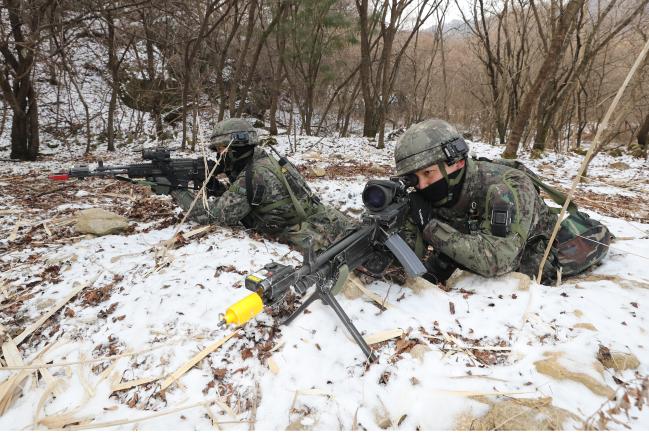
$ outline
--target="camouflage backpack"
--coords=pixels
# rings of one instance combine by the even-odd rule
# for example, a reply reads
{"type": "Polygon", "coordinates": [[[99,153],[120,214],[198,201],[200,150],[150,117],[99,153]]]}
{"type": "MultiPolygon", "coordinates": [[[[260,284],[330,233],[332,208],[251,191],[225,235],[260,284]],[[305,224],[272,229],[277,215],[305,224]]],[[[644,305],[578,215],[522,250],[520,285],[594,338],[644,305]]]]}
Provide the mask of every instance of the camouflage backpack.
{"type": "MultiPolygon", "coordinates": [[[[561,223],[554,245],[557,257],[562,269],[562,275],[567,276],[577,274],[598,263],[606,256],[611,241],[614,237],[605,225],[598,221],[589,217],[586,213],[580,212],[576,204],[571,200],[567,208],[569,215],[561,223]]],[[[563,192],[544,183],[540,177],[519,161],[502,159],[490,160],[483,158],[478,158],[478,160],[490,161],[494,163],[514,168],[524,172],[531,180],[539,193],[542,189],[556,204],[563,205],[566,200],[566,196],[563,192]]],[[[548,207],[552,213],[559,214],[562,208],[548,207]]]]}

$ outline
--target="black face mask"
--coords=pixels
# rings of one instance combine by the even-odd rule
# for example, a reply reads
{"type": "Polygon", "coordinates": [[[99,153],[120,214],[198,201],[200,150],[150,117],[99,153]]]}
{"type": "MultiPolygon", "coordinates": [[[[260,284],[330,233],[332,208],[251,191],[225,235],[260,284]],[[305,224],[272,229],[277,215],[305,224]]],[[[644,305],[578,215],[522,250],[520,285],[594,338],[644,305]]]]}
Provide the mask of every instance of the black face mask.
{"type": "Polygon", "coordinates": [[[252,144],[251,146],[241,147],[229,150],[227,154],[223,158],[225,172],[230,182],[234,181],[245,167],[251,158],[254,146],[252,144]]]}
{"type": "MultiPolygon", "coordinates": [[[[425,199],[434,204],[435,204],[449,197],[449,187],[446,179],[444,178],[434,183],[421,190],[417,190],[418,193],[422,195],[425,199]]],[[[448,206],[454,204],[459,197],[463,183],[464,175],[463,176],[462,181],[454,186],[451,191],[452,191],[453,195],[450,201],[439,206],[448,206]]],[[[448,179],[453,179],[457,177],[462,170],[462,168],[452,173],[448,174],[448,179]]]]}

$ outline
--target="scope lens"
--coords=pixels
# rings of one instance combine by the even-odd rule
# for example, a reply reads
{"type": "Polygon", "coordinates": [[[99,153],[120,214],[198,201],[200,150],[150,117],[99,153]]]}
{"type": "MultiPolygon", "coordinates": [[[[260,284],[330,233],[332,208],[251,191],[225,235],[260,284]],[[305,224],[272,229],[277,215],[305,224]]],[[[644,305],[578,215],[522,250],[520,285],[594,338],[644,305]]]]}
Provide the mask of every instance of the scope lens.
{"type": "Polygon", "coordinates": [[[386,205],[387,195],[382,186],[373,185],[366,188],[363,193],[363,201],[366,207],[372,210],[382,209],[386,205]]]}

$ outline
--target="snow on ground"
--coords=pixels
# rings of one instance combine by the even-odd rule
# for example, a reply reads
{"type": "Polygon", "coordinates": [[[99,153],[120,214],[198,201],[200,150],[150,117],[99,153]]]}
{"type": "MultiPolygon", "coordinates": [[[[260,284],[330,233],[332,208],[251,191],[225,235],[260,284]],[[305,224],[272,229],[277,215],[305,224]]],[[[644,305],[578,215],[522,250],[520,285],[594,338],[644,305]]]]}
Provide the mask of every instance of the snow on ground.
{"type": "MultiPolygon", "coordinates": [[[[156,269],[156,249],[173,235],[180,216],[165,196],[150,195],[145,189],[107,180],[91,180],[52,185],[44,175],[70,165],[69,156],[33,163],[8,163],[0,172],[0,264],[2,268],[0,322],[13,338],[79,285],[91,284],[18,346],[25,363],[50,363],[51,380],[32,370],[21,384],[21,391],[0,419],[0,429],[36,429],[96,426],[121,430],[178,429],[270,430],[297,429],[338,430],[386,428],[404,430],[454,429],[459,415],[485,415],[490,406],[474,396],[552,397],[552,404],[576,415],[562,427],[576,429],[605,403],[607,391],[628,392],[649,374],[647,323],[649,316],[649,244],[647,166],[644,161],[599,156],[593,162],[588,183],[581,185],[578,198],[586,211],[604,222],[618,238],[604,263],[589,273],[555,287],[529,284],[512,274],[490,280],[463,272],[447,292],[421,283],[402,285],[377,280],[366,287],[386,300],[387,311],[368,300],[339,296],[339,301],[363,335],[402,328],[404,336],[377,344],[378,362],[367,367],[362,353],[329,308],[317,302],[289,326],[275,327],[273,316],[263,313],[163,392],[159,390],[163,379],[200,351],[233,331],[218,326],[220,312],[249,293],[243,286],[243,277],[273,260],[298,266],[302,256],[284,245],[238,229],[214,228],[210,233],[188,239],[169,252],[168,266],[156,269]],[[123,234],[84,239],[65,222],[76,210],[98,205],[127,216],[134,227],[123,234]],[[612,351],[632,353],[641,361],[638,369],[617,372],[594,365],[601,344],[612,351]],[[568,370],[590,376],[589,385],[538,373],[535,362],[554,358],[568,370]],[[110,385],[147,378],[150,382],[113,393],[110,385]],[[611,162],[624,162],[628,169],[611,172],[611,162]]],[[[339,139],[279,136],[277,148],[306,173],[315,167],[327,168],[326,177],[308,180],[324,201],[356,217],[362,210],[360,194],[367,179],[390,174],[394,142],[379,152],[362,138],[339,139]]],[[[524,162],[553,182],[567,189],[583,157],[571,155],[524,162]]],[[[649,412],[631,406],[628,419],[623,413],[614,417],[635,430],[649,429],[649,412]]],[[[471,148],[479,155],[496,158],[499,149],[477,142],[471,148]]],[[[137,151],[119,152],[121,162],[137,160],[137,151]]],[[[20,372],[0,370],[0,383],[20,372]]],[[[199,227],[187,223],[180,228],[185,232],[199,227]]],[[[612,421],[606,426],[616,430],[625,427],[612,421]]],[[[106,165],[118,159],[105,155],[106,165]]]]}

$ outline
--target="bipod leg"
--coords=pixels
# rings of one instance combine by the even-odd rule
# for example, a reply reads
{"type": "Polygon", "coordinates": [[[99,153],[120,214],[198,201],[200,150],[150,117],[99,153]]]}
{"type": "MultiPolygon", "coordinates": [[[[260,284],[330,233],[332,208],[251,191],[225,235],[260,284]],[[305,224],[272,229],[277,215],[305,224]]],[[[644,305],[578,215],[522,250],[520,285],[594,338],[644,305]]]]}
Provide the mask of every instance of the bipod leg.
{"type": "Polygon", "coordinates": [[[377,359],[372,350],[358,331],[333,295],[328,291],[322,291],[316,292],[321,300],[325,303],[330,305],[336,313],[340,320],[350,333],[367,358],[369,362],[373,362],[377,359]]]}
{"type": "Polygon", "coordinates": [[[281,323],[284,325],[288,325],[300,314],[314,301],[320,297],[318,292],[316,291],[303,302],[298,309],[297,309],[287,318],[281,323]]]}

